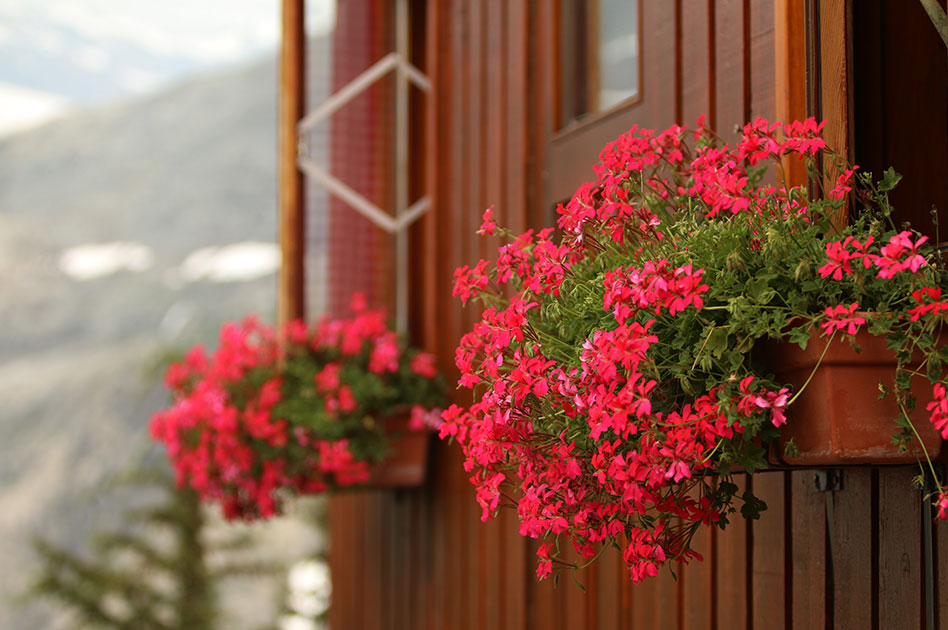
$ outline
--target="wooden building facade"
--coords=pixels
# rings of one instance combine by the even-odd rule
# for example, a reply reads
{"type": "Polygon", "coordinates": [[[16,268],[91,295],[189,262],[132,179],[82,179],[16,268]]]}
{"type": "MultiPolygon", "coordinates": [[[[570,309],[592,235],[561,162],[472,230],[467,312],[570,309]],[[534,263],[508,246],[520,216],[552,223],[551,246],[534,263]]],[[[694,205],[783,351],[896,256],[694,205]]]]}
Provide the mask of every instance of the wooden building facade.
{"type": "MultiPolygon", "coordinates": [[[[596,25],[609,18],[606,0],[414,0],[410,4],[409,60],[429,77],[429,92],[412,94],[408,126],[412,139],[409,182],[411,200],[428,194],[431,208],[410,232],[410,334],[415,342],[436,354],[451,381],[455,344],[478,316],[451,298],[453,269],[488,256],[495,245],[475,235],[483,210],[493,203],[497,220],[515,230],[553,225],[553,208],[589,177],[600,147],[634,124],[651,128],[693,123],[702,112],[724,137],[734,137],[734,127],[759,116],[782,121],[812,115],[828,120],[827,142],[872,171],[891,164],[906,177],[894,201],[905,219],[930,229],[929,208],[948,209],[948,54],[920,3],[828,0],[627,0],[617,5],[632,12],[634,80],[618,103],[613,104],[596,25]]],[[[843,470],[841,485],[822,491],[815,482],[820,470],[786,470],[737,477],[769,504],[760,521],[732,523],[726,531],[701,530],[697,544],[706,560],[634,586],[618,553],[608,554],[576,576],[585,591],[564,575],[558,587],[535,578],[535,544],[519,535],[514,512],[483,524],[457,446],[436,443],[426,486],[419,489],[334,496],[330,504],[331,562],[334,592],[330,618],[333,629],[687,629],[948,628],[948,527],[934,525],[922,492],[912,486],[918,469],[860,467],[843,470]]],[[[302,0],[285,0],[284,91],[281,185],[286,271],[280,280],[283,317],[301,315],[303,284],[300,174],[296,171],[294,126],[304,113],[298,99],[302,0]]],[[[330,217],[330,283],[343,289],[361,288],[382,303],[394,299],[385,290],[388,255],[370,224],[335,206],[330,217]],[[370,270],[346,270],[368,256],[382,261],[370,270]],[[345,240],[358,233],[362,246],[345,240]]],[[[339,0],[336,51],[351,41],[370,41],[363,55],[383,55],[396,37],[383,25],[395,19],[395,0],[339,0]]],[[[388,161],[374,165],[365,194],[383,206],[394,195],[388,161]]],[[[336,89],[373,61],[341,55],[333,64],[336,89]]],[[[347,137],[333,137],[333,172],[367,173],[346,156],[347,137]]],[[[385,141],[371,140],[372,151],[391,151],[385,141]]],[[[332,123],[342,129],[351,114],[339,113],[332,123]]]]}

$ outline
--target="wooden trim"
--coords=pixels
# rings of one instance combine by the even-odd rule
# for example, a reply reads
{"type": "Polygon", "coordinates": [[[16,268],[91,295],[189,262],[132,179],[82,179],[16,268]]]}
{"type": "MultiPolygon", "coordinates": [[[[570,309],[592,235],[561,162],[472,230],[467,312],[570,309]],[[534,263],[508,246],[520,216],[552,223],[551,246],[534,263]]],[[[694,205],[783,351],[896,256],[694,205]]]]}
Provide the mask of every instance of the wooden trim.
{"type": "Polygon", "coordinates": [[[297,125],[305,113],[305,37],[304,28],[305,0],[282,0],[282,30],[280,60],[280,90],[278,132],[278,228],[282,259],[278,282],[277,320],[280,324],[305,316],[304,269],[305,245],[305,212],[304,179],[297,166],[299,138],[297,125]]]}
{"type": "Polygon", "coordinates": [[[555,143],[559,141],[563,138],[575,133],[582,133],[588,129],[595,128],[606,121],[617,117],[621,117],[628,113],[640,104],[641,99],[638,97],[625,101],[607,110],[588,115],[580,120],[573,120],[564,127],[559,129],[552,134],[551,141],[555,143]]]}
{"type": "MultiPolygon", "coordinates": [[[[821,0],[819,4],[819,31],[821,116],[827,121],[823,134],[828,146],[851,162],[853,154],[853,147],[851,118],[852,106],[852,24],[850,0],[821,0]]],[[[834,185],[838,172],[824,164],[824,186],[830,188],[834,185]]],[[[842,226],[848,219],[848,204],[838,211],[835,223],[842,226]]]]}
{"type": "MultiPolygon", "coordinates": [[[[777,119],[783,122],[805,119],[807,115],[806,38],[806,16],[804,4],[796,0],[775,0],[774,13],[775,35],[775,91],[777,119]]],[[[801,160],[786,157],[783,164],[786,176],[786,183],[791,186],[805,185],[807,176],[805,165],[801,160]]]]}

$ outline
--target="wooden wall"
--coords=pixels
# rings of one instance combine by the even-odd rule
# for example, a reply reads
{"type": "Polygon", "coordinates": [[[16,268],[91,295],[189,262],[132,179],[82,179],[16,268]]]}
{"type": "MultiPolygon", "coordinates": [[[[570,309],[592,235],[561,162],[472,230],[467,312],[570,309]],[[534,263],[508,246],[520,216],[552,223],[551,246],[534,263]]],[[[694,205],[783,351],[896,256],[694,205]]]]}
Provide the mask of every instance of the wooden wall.
{"type": "MultiPolygon", "coordinates": [[[[437,443],[427,486],[411,491],[351,493],[333,498],[330,505],[331,555],[334,589],[331,623],[334,629],[647,629],[706,629],[923,628],[927,600],[934,602],[940,628],[948,628],[948,576],[948,541],[948,527],[937,528],[933,545],[935,597],[925,595],[922,495],[911,487],[914,468],[846,469],[841,490],[824,494],[814,489],[814,471],[771,472],[737,478],[770,505],[760,522],[735,521],[725,532],[703,530],[696,541],[707,560],[633,587],[618,554],[610,554],[577,576],[585,592],[564,575],[558,588],[535,579],[534,544],[519,536],[514,513],[483,524],[457,447],[437,443]]],[[[498,219],[515,230],[550,224],[552,201],[577,182],[575,163],[590,169],[600,145],[632,122],[658,127],[677,120],[690,124],[703,111],[723,133],[753,116],[775,117],[775,8],[768,0],[644,0],[644,97],[639,105],[595,118],[574,129],[556,130],[556,17],[552,0],[427,0],[425,67],[433,83],[425,131],[426,179],[435,204],[414,235],[422,243],[415,261],[414,338],[439,355],[449,378],[457,378],[451,362],[456,341],[476,321],[475,309],[463,309],[450,298],[453,268],[488,256],[495,245],[475,235],[483,209],[494,203],[498,219]]],[[[779,12],[796,3],[777,2],[779,12]]]]}

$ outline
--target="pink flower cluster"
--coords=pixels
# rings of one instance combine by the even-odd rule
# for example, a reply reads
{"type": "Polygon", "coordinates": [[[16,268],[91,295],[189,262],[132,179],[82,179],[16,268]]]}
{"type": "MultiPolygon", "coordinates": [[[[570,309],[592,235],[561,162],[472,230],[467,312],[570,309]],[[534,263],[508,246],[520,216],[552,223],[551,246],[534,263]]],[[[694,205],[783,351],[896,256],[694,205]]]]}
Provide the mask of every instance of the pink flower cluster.
{"type": "MultiPolygon", "coordinates": [[[[529,341],[532,332],[524,314],[537,306],[515,296],[504,311],[487,310],[473,331],[464,336],[456,353],[464,387],[480,386],[482,394],[467,410],[454,405],[443,413],[442,437],[453,437],[461,443],[484,521],[500,506],[507,469],[516,470],[520,494],[517,505],[522,535],[537,538],[566,534],[586,560],[596,554],[595,544],[627,535],[631,538],[623,553],[635,582],[654,574],[667,559],[693,557],[686,545],[691,524],[719,522],[722,508],[691,479],[716,468],[712,455],[720,439],[731,439],[744,428],[730,419],[727,411],[737,408],[743,417],[767,413],[775,427],[784,424],[788,390],[750,392],[751,377],[741,383],[741,395],[730,399],[711,391],[678,410],[656,410],[652,397],[658,384],[646,374],[650,347],[660,340],[649,332],[654,319],[641,324],[633,318],[641,312],[676,314],[701,307],[701,272],[685,267],[673,268],[664,261],[658,265],[621,269],[606,275],[605,309],[614,314],[618,327],[594,332],[583,347],[581,368],[570,369],[545,356],[543,343],[529,341]],[[570,418],[574,431],[549,436],[533,425],[534,411],[539,405],[570,418]],[[648,527],[631,525],[653,508],[659,508],[664,516],[648,527]]],[[[538,575],[544,578],[553,569],[549,543],[540,547],[538,575]]]]}
{"type": "MultiPolygon", "coordinates": [[[[367,430],[363,418],[388,409],[373,407],[373,400],[360,399],[359,388],[370,378],[392,389],[398,377],[425,383],[435,377],[434,357],[423,353],[407,353],[387,326],[382,311],[367,310],[358,295],[353,302],[355,313],[351,319],[321,319],[311,330],[301,321],[292,322],[279,334],[252,316],[237,324],[224,324],[216,351],[208,356],[200,345],[192,349],[181,362],[168,366],[164,383],[173,395],[173,406],[155,413],[150,424],[151,436],[165,445],[179,484],[191,486],[205,500],[220,503],[227,518],[268,518],[280,512],[281,498],[295,493],[310,494],[369,481],[374,456],[367,445],[381,445],[379,429],[367,430]]],[[[416,405],[415,416],[426,417],[423,409],[416,405]]]]}
{"type": "MultiPolygon", "coordinates": [[[[443,413],[440,435],[460,442],[484,521],[504,505],[516,505],[522,535],[544,540],[538,551],[538,577],[548,577],[559,560],[551,538],[566,536],[583,559],[590,560],[603,543],[623,541],[623,554],[634,582],[653,575],[669,560],[685,561],[696,556],[688,544],[697,525],[719,523],[730,510],[730,500],[704,478],[717,468],[720,443],[740,439],[746,421],[780,426],[787,421],[788,388],[770,390],[750,376],[699,394],[682,404],[671,404],[656,378],[652,347],[664,342],[654,332],[656,317],[668,320],[702,311],[706,292],[705,270],[663,258],[652,258],[631,243],[661,242],[659,210],[635,191],[645,189],[651,199],[666,199],[670,215],[682,198],[701,199],[710,220],[744,214],[769,217],[777,206],[788,216],[806,215],[800,197],[769,186],[752,186],[745,164],[786,155],[808,156],[824,147],[815,120],[778,127],[761,120],[746,126],[743,140],[733,150],[700,143],[693,156],[682,140],[687,131],[677,126],[660,133],[634,128],[603,149],[597,184],[584,184],[559,212],[560,245],[550,240],[551,229],[514,236],[500,249],[493,267],[485,260],[456,270],[454,295],[463,301],[502,292],[509,283],[515,290],[483,311],[481,320],[461,339],[455,355],[462,386],[476,391],[476,401],[467,408],[453,405],[443,413]],[[611,245],[631,247],[633,264],[603,270],[602,309],[613,321],[589,332],[580,350],[578,365],[557,346],[558,340],[542,335],[534,324],[548,296],[558,296],[579,262],[589,260],[611,245]],[[629,185],[630,173],[641,174],[642,184],[629,185]]],[[[481,233],[493,234],[497,229],[491,207],[484,215],[481,233]]],[[[851,322],[834,315],[833,326],[851,322]]]]}
{"type": "Polygon", "coordinates": [[[925,259],[919,252],[919,247],[928,240],[924,235],[913,242],[909,231],[903,231],[891,237],[889,243],[881,247],[878,254],[871,253],[869,249],[873,244],[873,237],[869,236],[863,243],[848,235],[841,241],[831,241],[826,244],[826,253],[828,260],[817,272],[823,277],[831,277],[835,280],[842,280],[844,276],[854,273],[853,263],[866,269],[874,266],[879,269],[877,277],[885,279],[892,278],[898,273],[905,271],[915,274],[923,266],[927,264],[925,259]]]}
{"type": "MultiPolygon", "coordinates": [[[[805,318],[826,335],[855,335],[868,321],[859,304],[873,301],[866,284],[895,279],[908,304],[908,322],[948,313],[921,247],[927,240],[910,232],[837,237],[827,218],[851,192],[856,169],[841,167],[834,187],[818,200],[809,200],[805,188],[776,187],[758,178],[759,162],[814,158],[827,148],[820,134],[823,124],[811,119],[785,125],[758,119],[745,126],[741,139],[731,148],[714,138],[700,119],[695,133],[677,125],[660,132],[634,127],[602,150],[596,181],[582,185],[558,211],[559,241],[552,241],[552,229],[513,235],[497,225],[492,206],[484,214],[479,234],[507,237],[493,261],[483,260],[455,271],[454,295],[465,303],[476,298],[488,308],[455,349],[460,385],[474,391],[474,402],[465,408],[454,404],[443,412],[440,436],[460,443],[484,521],[506,506],[517,509],[521,534],[539,540],[537,574],[542,578],[568,565],[560,559],[560,543],[567,539],[585,562],[592,560],[604,545],[620,546],[634,582],[656,574],[663,564],[697,557],[689,542],[698,525],[722,525],[733,511],[735,487],[722,476],[733,462],[761,465],[760,444],[788,422],[787,411],[793,400],[789,388],[762,377],[745,357],[750,345],[729,345],[737,334],[727,313],[760,313],[760,330],[741,339],[778,334],[797,305],[768,285],[771,278],[729,270],[781,257],[787,236],[804,255],[826,251],[814,280],[808,260],[791,263],[832,297],[829,306],[805,304],[805,318]],[[699,264],[696,249],[709,248],[723,264],[699,264]],[[723,233],[742,250],[720,254],[723,233]],[[695,353],[693,331],[702,331],[695,353]],[[731,293],[715,293],[717,281],[731,293]]],[[[936,384],[930,420],[948,438],[948,393],[936,384]]],[[[948,494],[936,501],[942,517],[948,514],[948,494]]],[[[777,281],[797,283],[799,276],[786,274],[777,281]]]]}

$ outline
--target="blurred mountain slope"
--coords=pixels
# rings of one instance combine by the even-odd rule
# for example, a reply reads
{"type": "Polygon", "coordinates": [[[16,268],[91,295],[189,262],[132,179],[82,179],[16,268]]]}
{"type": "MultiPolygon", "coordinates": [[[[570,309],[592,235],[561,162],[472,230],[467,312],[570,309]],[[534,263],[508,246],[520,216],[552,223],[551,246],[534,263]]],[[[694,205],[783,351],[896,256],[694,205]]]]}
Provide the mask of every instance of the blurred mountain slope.
{"type": "MultiPolygon", "coordinates": [[[[166,400],[145,371],[163,354],[199,341],[211,341],[219,323],[255,312],[272,321],[276,279],[272,272],[246,281],[223,283],[183,278],[181,263],[197,249],[246,242],[276,242],[276,62],[272,58],[254,65],[188,81],[145,99],[76,114],[32,130],[0,139],[0,398],[0,549],[0,629],[61,628],[48,609],[13,607],[7,599],[25,587],[31,564],[29,537],[37,532],[60,542],[79,543],[89,528],[112,517],[119,511],[96,504],[94,487],[142,452],[149,415],[166,400]],[[116,241],[137,243],[149,249],[153,259],[148,267],[79,282],[62,271],[59,258],[69,247],[116,241]]],[[[235,628],[261,624],[270,605],[266,589],[251,589],[241,597],[246,613],[235,628]]],[[[325,39],[311,42],[314,99],[325,81],[325,39]]],[[[300,524],[280,523],[281,553],[293,553],[295,540],[305,541],[300,524]]],[[[322,243],[310,244],[318,256],[322,243]]]]}

